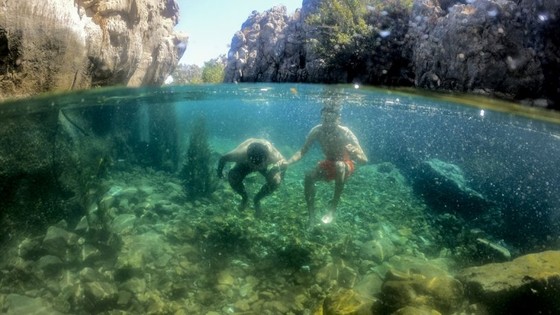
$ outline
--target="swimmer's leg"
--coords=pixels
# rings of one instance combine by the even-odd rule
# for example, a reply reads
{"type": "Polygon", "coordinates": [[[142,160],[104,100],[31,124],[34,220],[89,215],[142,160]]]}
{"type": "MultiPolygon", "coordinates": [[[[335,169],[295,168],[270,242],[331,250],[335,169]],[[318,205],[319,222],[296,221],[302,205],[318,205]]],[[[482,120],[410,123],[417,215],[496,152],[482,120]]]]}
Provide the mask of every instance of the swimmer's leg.
{"type": "Polygon", "coordinates": [[[315,183],[320,179],[321,173],[321,169],[318,167],[313,170],[305,175],[304,184],[304,191],[305,199],[307,206],[309,217],[309,226],[314,225],[316,220],[315,201],[316,190],[315,183]]]}
{"type": "Polygon", "coordinates": [[[228,179],[229,183],[233,190],[241,196],[242,200],[239,206],[239,210],[244,210],[248,203],[248,195],[245,188],[243,181],[248,174],[251,173],[249,169],[240,165],[237,165],[229,171],[228,175],[228,179]]]}
{"type": "Polygon", "coordinates": [[[334,188],[333,198],[330,203],[328,212],[324,217],[330,216],[331,218],[330,222],[334,218],[337,208],[338,204],[339,204],[344,187],[346,178],[346,163],[343,161],[336,161],[336,172],[334,188]]]}
{"type": "Polygon", "coordinates": [[[255,214],[258,218],[261,214],[260,202],[263,198],[269,195],[279,188],[282,178],[280,171],[271,171],[268,173],[261,173],[266,179],[266,184],[262,186],[260,190],[254,198],[254,204],[255,214]]]}

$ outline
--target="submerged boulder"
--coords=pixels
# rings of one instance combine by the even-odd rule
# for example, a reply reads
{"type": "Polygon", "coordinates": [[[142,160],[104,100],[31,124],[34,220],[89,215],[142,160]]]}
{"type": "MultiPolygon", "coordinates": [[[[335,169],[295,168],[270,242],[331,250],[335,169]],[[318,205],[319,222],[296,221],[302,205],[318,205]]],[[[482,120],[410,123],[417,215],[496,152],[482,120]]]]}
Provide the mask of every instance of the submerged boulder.
{"type": "Polygon", "coordinates": [[[374,303],[376,300],[372,297],[368,296],[364,296],[357,292],[351,289],[339,289],[339,290],[327,296],[322,306],[322,314],[328,315],[343,314],[370,315],[374,303]]]}
{"type": "Polygon", "coordinates": [[[64,314],[57,311],[48,305],[46,300],[42,298],[38,297],[31,297],[23,295],[17,294],[8,294],[3,301],[3,305],[2,312],[8,314],[41,314],[58,315],[64,314]]]}
{"type": "Polygon", "coordinates": [[[412,176],[414,189],[417,194],[423,197],[426,202],[433,209],[444,212],[459,212],[464,215],[477,214],[483,211],[490,203],[483,195],[470,187],[464,173],[461,168],[454,164],[442,161],[438,159],[431,159],[420,164],[416,171],[412,176]]]}
{"type": "Polygon", "coordinates": [[[465,292],[468,298],[472,301],[481,303],[488,307],[492,314],[555,314],[560,313],[560,265],[560,251],[547,251],[539,253],[531,254],[519,257],[510,262],[489,264],[477,267],[472,267],[462,270],[457,276],[465,285],[465,292]]]}
{"type": "MultiPolygon", "coordinates": [[[[456,279],[444,273],[436,276],[427,276],[417,273],[404,273],[394,270],[390,270],[386,275],[382,288],[381,295],[381,299],[383,306],[387,311],[392,312],[408,307],[430,310],[435,310],[443,314],[448,314],[457,310],[461,305],[464,296],[463,285],[456,279]]],[[[405,312],[402,314],[410,314],[410,312],[405,312]]]]}
{"type": "Polygon", "coordinates": [[[68,248],[76,245],[78,237],[75,233],[69,232],[62,228],[54,225],[48,228],[45,236],[43,240],[43,246],[48,253],[61,258],[65,258],[66,254],[68,248]]]}

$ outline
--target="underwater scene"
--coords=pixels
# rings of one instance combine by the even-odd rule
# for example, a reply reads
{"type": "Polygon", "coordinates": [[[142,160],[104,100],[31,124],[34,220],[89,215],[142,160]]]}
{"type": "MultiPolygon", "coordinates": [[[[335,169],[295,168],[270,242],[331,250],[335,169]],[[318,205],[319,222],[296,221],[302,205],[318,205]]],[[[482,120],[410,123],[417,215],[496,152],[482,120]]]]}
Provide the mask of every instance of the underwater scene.
{"type": "Polygon", "coordinates": [[[352,85],[272,84],[221,84],[134,89],[116,88],[48,95],[0,103],[0,314],[329,314],[560,314],[560,114],[481,98],[424,95],[352,85]],[[317,134],[317,124],[326,125],[325,110],[335,108],[343,135],[317,134]],[[252,143],[259,142],[263,155],[253,154],[252,143]]]}

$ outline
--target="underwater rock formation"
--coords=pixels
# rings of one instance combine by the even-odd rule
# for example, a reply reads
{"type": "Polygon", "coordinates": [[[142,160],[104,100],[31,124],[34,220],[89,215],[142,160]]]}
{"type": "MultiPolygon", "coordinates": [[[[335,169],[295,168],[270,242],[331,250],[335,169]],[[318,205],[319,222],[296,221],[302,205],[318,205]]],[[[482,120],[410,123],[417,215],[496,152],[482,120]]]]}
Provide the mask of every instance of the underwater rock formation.
{"type": "Polygon", "coordinates": [[[444,273],[433,276],[427,276],[422,274],[408,273],[402,273],[391,269],[385,276],[385,280],[382,287],[381,296],[382,303],[388,314],[397,311],[402,308],[411,307],[429,311],[433,314],[438,312],[442,314],[450,314],[460,308],[463,297],[463,286],[459,281],[444,273]]]}
{"type": "Polygon", "coordinates": [[[186,47],[187,36],[176,32],[172,29],[177,23],[179,10],[176,1],[137,0],[133,1],[103,1],[80,0],[71,2],[59,0],[30,0],[28,1],[5,1],[0,12],[0,97],[27,96],[49,91],[63,91],[100,86],[118,85],[137,86],[154,84],[159,86],[173,70],[181,57],[186,47]]]}
{"type": "Polygon", "coordinates": [[[192,200],[210,196],[216,189],[217,185],[217,181],[212,168],[212,153],[209,145],[205,119],[201,116],[194,124],[187,151],[186,158],[181,171],[181,174],[184,186],[187,192],[188,198],[192,200]]]}
{"type": "MultiPolygon", "coordinates": [[[[108,173],[92,191],[86,211],[75,224],[65,220],[36,229],[33,234],[22,235],[5,246],[0,264],[0,309],[7,314],[45,313],[52,314],[118,313],[129,314],[199,314],[246,313],[263,314],[500,314],[483,312],[496,295],[491,288],[520,286],[523,290],[534,289],[553,302],[558,295],[558,252],[545,252],[520,258],[509,264],[494,264],[462,270],[459,281],[449,271],[458,261],[436,243],[439,233],[424,219],[425,207],[417,204],[411,189],[395,167],[385,164],[362,166],[348,184],[347,196],[356,203],[343,205],[336,225],[315,227],[311,234],[304,230],[306,221],[297,204],[302,190],[295,184],[298,178],[293,172],[287,174],[284,200],[273,195],[264,219],[257,219],[249,212],[238,212],[229,187],[224,184],[215,199],[207,202],[188,201],[180,179],[174,174],[137,167],[108,173]],[[435,246],[443,251],[435,258],[426,258],[425,251],[435,246]],[[361,189],[366,183],[370,185],[368,190],[361,189]],[[504,282],[499,273],[508,275],[504,282]],[[478,284],[485,290],[479,295],[478,284]],[[547,290],[538,285],[548,285],[547,290]]],[[[531,303],[531,308],[523,308],[525,314],[554,313],[531,303]]]]}
{"type": "Polygon", "coordinates": [[[558,297],[560,293],[560,251],[546,251],[539,253],[526,255],[517,258],[510,262],[489,264],[478,267],[467,268],[461,271],[458,277],[465,285],[466,293],[470,300],[484,304],[494,314],[555,314],[560,312],[560,301],[558,297]]]}
{"type": "Polygon", "coordinates": [[[507,1],[485,0],[466,3],[462,1],[415,0],[409,11],[386,12],[375,17],[375,28],[379,25],[390,31],[388,36],[377,35],[363,42],[374,41],[371,48],[364,48],[342,65],[328,65],[313,48],[320,30],[308,24],[306,18],[319,9],[322,0],[305,0],[293,16],[287,16],[285,7],[277,7],[262,13],[254,12],[233,37],[226,68],[225,82],[324,82],[378,84],[393,86],[414,86],[433,90],[491,95],[510,100],[524,101],[528,104],[558,108],[560,87],[557,78],[560,71],[560,39],[556,31],[560,23],[560,1],[507,1]],[[359,66],[352,66],[353,59],[361,60],[359,66]]]}
{"type": "Polygon", "coordinates": [[[416,171],[412,176],[414,189],[417,194],[423,197],[426,202],[433,209],[445,212],[452,212],[456,211],[466,216],[477,215],[484,211],[489,204],[485,197],[478,192],[470,188],[463,172],[458,166],[436,159],[431,159],[422,163],[415,169],[416,171]]]}
{"type": "Polygon", "coordinates": [[[16,233],[25,233],[40,226],[63,219],[73,220],[72,215],[76,213],[81,206],[89,185],[103,173],[108,161],[107,157],[112,145],[105,139],[94,139],[89,132],[91,125],[83,120],[71,110],[60,110],[17,116],[0,124],[0,193],[0,206],[1,210],[0,215],[0,243],[6,241],[16,233]],[[84,141],[86,137],[90,142],[84,141]]]}

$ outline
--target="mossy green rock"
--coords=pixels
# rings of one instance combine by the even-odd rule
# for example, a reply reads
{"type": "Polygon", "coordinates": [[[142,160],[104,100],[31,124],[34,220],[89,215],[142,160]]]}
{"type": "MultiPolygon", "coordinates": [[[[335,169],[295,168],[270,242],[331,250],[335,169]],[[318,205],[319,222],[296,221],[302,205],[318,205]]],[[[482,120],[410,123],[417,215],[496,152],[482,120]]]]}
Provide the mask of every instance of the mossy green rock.
{"type": "Polygon", "coordinates": [[[372,307],[376,300],[372,297],[364,296],[351,289],[340,289],[326,298],[323,304],[323,315],[368,315],[372,314],[372,307]]]}
{"type": "Polygon", "coordinates": [[[407,276],[400,273],[396,276],[389,272],[383,285],[381,295],[382,302],[389,311],[394,311],[407,306],[437,310],[442,313],[451,313],[459,308],[463,299],[463,286],[459,281],[452,277],[444,275],[429,277],[419,274],[411,274],[407,276]]]}
{"type": "Polygon", "coordinates": [[[519,257],[510,262],[489,264],[477,267],[467,268],[461,271],[458,277],[465,285],[467,294],[470,299],[484,304],[494,313],[505,314],[509,313],[526,314],[560,314],[560,251],[546,251],[539,253],[531,254],[519,257]]]}

